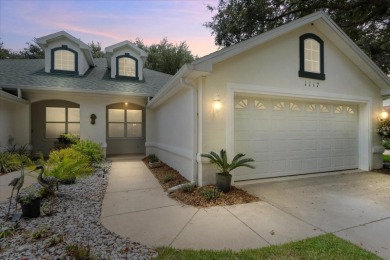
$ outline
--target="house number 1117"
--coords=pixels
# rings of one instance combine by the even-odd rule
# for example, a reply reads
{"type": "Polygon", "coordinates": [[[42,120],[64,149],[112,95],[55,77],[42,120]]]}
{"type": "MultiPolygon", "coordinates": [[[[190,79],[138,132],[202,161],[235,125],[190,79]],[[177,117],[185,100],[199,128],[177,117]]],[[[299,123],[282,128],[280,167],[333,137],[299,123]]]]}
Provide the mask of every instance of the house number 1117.
{"type": "Polygon", "coordinates": [[[312,87],[317,87],[318,88],[320,83],[318,82],[309,81],[305,81],[305,86],[312,87]]]}

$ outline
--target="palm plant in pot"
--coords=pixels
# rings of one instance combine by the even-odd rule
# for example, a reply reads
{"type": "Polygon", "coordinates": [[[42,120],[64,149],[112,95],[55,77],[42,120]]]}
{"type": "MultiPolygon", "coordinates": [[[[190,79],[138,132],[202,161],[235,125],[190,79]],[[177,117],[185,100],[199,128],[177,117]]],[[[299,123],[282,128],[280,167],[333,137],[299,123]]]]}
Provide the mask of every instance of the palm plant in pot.
{"type": "Polygon", "coordinates": [[[228,163],[226,151],[223,148],[218,155],[216,152],[211,152],[208,154],[201,154],[201,156],[209,159],[211,164],[215,164],[219,172],[216,175],[216,187],[220,190],[225,193],[229,192],[231,188],[231,183],[232,175],[229,173],[233,170],[240,167],[246,167],[254,169],[255,167],[248,163],[255,161],[251,158],[244,158],[245,154],[240,153],[236,154],[231,162],[232,163],[228,163]]]}

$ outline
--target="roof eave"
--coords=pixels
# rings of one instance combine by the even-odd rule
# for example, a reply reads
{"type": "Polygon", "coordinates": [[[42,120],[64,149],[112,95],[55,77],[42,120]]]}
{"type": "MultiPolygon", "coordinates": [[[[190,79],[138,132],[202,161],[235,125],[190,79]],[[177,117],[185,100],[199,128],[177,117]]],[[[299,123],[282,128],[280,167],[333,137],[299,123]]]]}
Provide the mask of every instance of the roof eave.
{"type": "Polygon", "coordinates": [[[180,69],[154,96],[147,106],[148,108],[153,109],[157,107],[163,103],[174,95],[183,88],[189,87],[188,85],[183,83],[183,79],[192,79],[204,75],[208,75],[210,72],[196,70],[192,64],[184,64],[180,69]]]}

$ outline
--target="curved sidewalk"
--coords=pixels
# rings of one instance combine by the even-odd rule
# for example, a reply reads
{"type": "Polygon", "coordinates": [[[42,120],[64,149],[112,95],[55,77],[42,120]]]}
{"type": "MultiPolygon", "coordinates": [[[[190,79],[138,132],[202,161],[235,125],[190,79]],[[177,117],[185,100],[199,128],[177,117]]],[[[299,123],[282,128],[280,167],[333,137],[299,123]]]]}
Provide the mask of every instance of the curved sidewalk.
{"type": "Polygon", "coordinates": [[[231,206],[220,206],[208,208],[200,208],[184,205],[168,197],[161,187],[157,180],[141,160],[141,157],[126,157],[112,158],[112,165],[109,182],[103,204],[101,215],[101,221],[106,228],[122,236],[149,246],[171,246],[175,248],[206,249],[228,249],[237,250],[251,248],[257,248],[271,245],[285,243],[319,235],[325,233],[317,228],[263,201],[254,203],[231,206]]]}

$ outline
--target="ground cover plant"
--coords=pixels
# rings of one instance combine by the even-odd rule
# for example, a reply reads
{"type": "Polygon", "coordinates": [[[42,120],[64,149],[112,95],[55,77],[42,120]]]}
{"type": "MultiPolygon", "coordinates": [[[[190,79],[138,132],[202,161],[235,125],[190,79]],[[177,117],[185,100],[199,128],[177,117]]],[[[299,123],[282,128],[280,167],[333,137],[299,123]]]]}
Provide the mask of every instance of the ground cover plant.
{"type": "MultiPolygon", "coordinates": [[[[193,185],[177,171],[163,163],[162,166],[158,168],[152,168],[150,170],[162,186],[164,190],[168,190],[170,188],[184,183],[183,188],[173,192],[168,196],[174,199],[188,205],[199,207],[208,207],[222,205],[231,205],[247,203],[258,201],[260,200],[256,197],[234,186],[233,185],[228,193],[220,193],[215,190],[215,185],[211,185],[203,187],[197,187],[193,185]],[[212,190],[210,191],[204,191],[206,190],[212,190]]],[[[148,167],[148,156],[143,161],[148,167]]]]}
{"type": "Polygon", "coordinates": [[[157,259],[160,260],[174,260],[200,259],[204,260],[211,259],[241,259],[245,260],[270,259],[339,259],[347,260],[364,259],[371,259],[375,260],[381,258],[372,253],[361,248],[332,234],[327,234],[320,236],[286,244],[255,249],[244,250],[237,252],[229,250],[223,250],[219,251],[213,250],[181,250],[168,247],[161,247],[157,249],[159,255],[157,259]]]}

